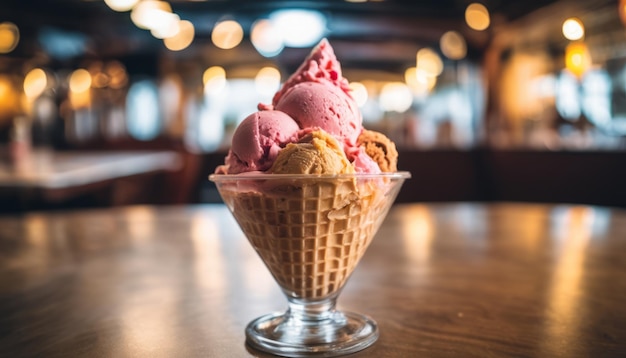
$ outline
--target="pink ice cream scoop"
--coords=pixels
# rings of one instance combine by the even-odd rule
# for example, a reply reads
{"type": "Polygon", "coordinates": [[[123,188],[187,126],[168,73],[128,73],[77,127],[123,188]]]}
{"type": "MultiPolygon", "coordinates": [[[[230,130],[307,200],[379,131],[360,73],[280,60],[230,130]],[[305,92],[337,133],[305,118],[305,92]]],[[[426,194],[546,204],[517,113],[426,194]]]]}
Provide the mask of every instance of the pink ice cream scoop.
{"type": "Polygon", "coordinates": [[[282,148],[287,143],[296,140],[299,126],[290,116],[282,112],[273,110],[256,112],[250,115],[242,121],[233,134],[232,146],[225,160],[225,166],[218,168],[218,172],[233,174],[254,171],[264,171],[270,168],[282,148]]]}
{"type": "Polygon", "coordinates": [[[331,86],[317,82],[303,82],[297,84],[284,94],[275,107],[276,110],[282,111],[290,116],[303,128],[320,128],[332,135],[349,147],[356,145],[358,137],[362,129],[362,119],[361,114],[355,102],[342,91],[339,87],[331,86]]]}
{"type": "Polygon", "coordinates": [[[364,148],[360,147],[354,147],[349,149],[349,153],[346,153],[348,157],[351,161],[357,173],[368,173],[370,174],[381,173],[381,170],[377,162],[372,159],[366,152],[364,148]]]}
{"type": "MultiPolygon", "coordinates": [[[[336,87],[342,90],[346,95],[352,99],[350,92],[349,83],[342,75],[341,65],[337,59],[332,48],[327,39],[322,39],[318,45],[312,50],[310,54],[300,66],[287,80],[273,98],[272,105],[276,106],[281,99],[291,88],[300,83],[305,82],[316,82],[325,84],[329,87],[336,87]]],[[[265,108],[270,107],[266,105],[265,108]]]]}

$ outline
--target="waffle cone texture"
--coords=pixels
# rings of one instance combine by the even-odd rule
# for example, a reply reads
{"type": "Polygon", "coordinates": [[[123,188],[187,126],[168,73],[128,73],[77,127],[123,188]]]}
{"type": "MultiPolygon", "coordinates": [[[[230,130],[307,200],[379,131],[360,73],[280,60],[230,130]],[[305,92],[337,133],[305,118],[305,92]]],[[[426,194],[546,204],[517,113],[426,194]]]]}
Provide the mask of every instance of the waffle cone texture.
{"type": "Polygon", "coordinates": [[[324,298],[337,292],[343,287],[366,250],[390,207],[394,194],[390,200],[386,192],[393,187],[393,183],[360,182],[354,179],[321,179],[304,184],[292,182],[276,183],[253,190],[224,188],[220,190],[223,198],[250,242],[283,290],[291,297],[310,299],[324,298]]]}

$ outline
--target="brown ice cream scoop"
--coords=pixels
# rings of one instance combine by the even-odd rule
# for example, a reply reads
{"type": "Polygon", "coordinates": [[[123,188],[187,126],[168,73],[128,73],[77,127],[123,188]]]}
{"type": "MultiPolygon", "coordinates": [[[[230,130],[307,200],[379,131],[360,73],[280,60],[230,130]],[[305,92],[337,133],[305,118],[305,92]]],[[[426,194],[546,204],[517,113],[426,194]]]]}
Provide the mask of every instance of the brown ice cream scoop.
{"type": "Polygon", "coordinates": [[[370,130],[363,129],[363,130],[357,140],[357,144],[365,149],[366,153],[376,162],[377,162],[382,172],[393,172],[397,171],[397,167],[398,153],[394,142],[392,141],[382,133],[370,130]]]}
{"type": "Polygon", "coordinates": [[[278,174],[331,174],[354,173],[354,167],[349,161],[336,139],[322,130],[316,130],[304,136],[296,143],[290,143],[280,151],[270,170],[271,173],[278,174]]]}

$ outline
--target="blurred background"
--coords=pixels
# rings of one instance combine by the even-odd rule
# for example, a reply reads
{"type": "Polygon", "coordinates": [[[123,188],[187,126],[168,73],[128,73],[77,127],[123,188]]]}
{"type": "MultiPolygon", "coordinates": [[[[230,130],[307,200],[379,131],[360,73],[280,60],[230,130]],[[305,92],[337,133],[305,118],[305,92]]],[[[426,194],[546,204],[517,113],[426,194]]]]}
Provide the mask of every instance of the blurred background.
{"type": "Polygon", "coordinates": [[[365,127],[383,132],[396,142],[400,153],[399,168],[413,173],[398,201],[513,201],[558,202],[626,207],[626,1],[595,0],[527,1],[482,0],[395,1],[389,0],[260,1],[230,0],[3,0],[0,4],[0,211],[7,212],[134,204],[177,204],[219,202],[219,197],[207,177],[223,161],[234,128],[262,102],[269,103],[274,92],[322,37],[330,40],[363,113],[365,127]]]}

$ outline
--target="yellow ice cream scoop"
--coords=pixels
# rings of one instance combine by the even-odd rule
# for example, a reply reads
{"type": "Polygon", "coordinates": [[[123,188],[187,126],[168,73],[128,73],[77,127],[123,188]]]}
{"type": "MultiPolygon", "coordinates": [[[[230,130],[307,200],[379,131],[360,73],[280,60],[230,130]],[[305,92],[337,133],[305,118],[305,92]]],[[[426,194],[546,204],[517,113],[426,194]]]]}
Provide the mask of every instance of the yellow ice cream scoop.
{"type": "Polygon", "coordinates": [[[347,158],[339,143],[333,136],[322,130],[316,130],[304,135],[297,143],[290,143],[280,151],[270,170],[270,173],[279,174],[333,174],[354,173],[354,167],[347,158]]]}

